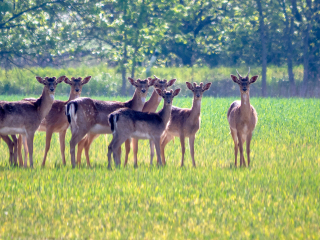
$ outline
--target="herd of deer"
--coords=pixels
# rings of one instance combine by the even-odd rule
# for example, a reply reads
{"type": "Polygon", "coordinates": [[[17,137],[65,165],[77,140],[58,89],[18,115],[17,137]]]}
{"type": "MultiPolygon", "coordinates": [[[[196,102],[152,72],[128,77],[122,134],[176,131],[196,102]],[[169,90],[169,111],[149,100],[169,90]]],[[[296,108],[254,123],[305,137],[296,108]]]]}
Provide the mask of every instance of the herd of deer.
{"type": "MultiPolygon", "coordinates": [[[[134,166],[137,167],[138,139],[150,139],[150,164],[152,164],[155,146],[158,166],[166,164],[164,150],[166,145],[175,137],[179,137],[180,139],[182,153],[181,166],[184,166],[185,138],[189,138],[190,151],[194,168],[196,166],[194,155],[194,147],[195,135],[200,127],[200,111],[203,92],[210,88],[211,83],[197,85],[186,82],[187,87],[193,92],[193,103],[191,109],[185,109],[172,106],[173,98],[179,94],[180,89],[167,91],[167,87],[174,85],[176,78],[169,81],[156,78],[149,78],[144,80],[128,78],[130,83],[136,88],[133,97],[128,102],[106,101],[101,101],[88,98],[80,98],[83,85],[88,83],[92,76],[67,79],[64,75],[57,79],[53,77],[36,77],[37,81],[44,85],[42,94],[38,99],[30,98],[15,102],[0,101],[0,136],[8,145],[10,153],[10,164],[18,165],[27,167],[27,157],[29,153],[30,167],[33,167],[33,143],[35,130],[46,132],[46,143],[42,166],[45,166],[46,159],[50,146],[51,139],[54,132],[59,132],[60,148],[63,164],[66,165],[65,154],[65,140],[66,132],[69,126],[72,134],[70,145],[71,162],[73,169],[76,165],[75,148],[78,143],[77,164],[81,164],[81,155],[84,148],[87,163],[90,167],[89,150],[94,139],[100,134],[113,134],[113,138],[108,147],[108,167],[111,167],[111,157],[112,153],[116,166],[120,165],[121,144],[125,142],[125,148],[126,152],[124,165],[127,164],[131,138],[134,156],[134,166]],[[71,86],[70,95],[67,101],[54,100],[55,87],[63,81],[71,86]],[[154,90],[149,100],[145,102],[149,86],[154,86],[154,90]],[[163,98],[164,102],[163,108],[158,112],[155,111],[163,98]],[[22,144],[25,152],[24,165],[22,158],[22,144]]],[[[238,147],[240,151],[240,166],[246,166],[243,153],[243,143],[247,141],[246,152],[247,150],[248,166],[250,162],[250,143],[253,131],[257,122],[257,114],[254,108],[250,105],[249,96],[250,84],[255,82],[259,76],[254,76],[249,80],[250,68],[246,77],[231,75],[231,79],[240,86],[241,101],[236,101],[231,104],[227,115],[235,147],[235,166],[237,166],[237,159],[238,147]]]]}

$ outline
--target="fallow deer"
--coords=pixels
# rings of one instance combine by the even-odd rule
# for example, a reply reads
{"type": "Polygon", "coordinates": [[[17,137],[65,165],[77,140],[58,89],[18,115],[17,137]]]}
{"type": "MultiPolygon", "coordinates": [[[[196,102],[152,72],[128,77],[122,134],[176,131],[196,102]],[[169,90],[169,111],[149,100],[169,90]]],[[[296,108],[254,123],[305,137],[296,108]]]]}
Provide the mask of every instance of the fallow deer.
{"type": "Polygon", "coordinates": [[[250,67],[249,71],[246,77],[242,77],[237,71],[239,78],[234,75],[230,75],[232,80],[240,86],[241,101],[234,101],[231,105],[228,111],[227,116],[231,132],[232,137],[234,142],[235,162],[235,166],[237,166],[237,160],[238,146],[240,150],[240,168],[242,165],[246,166],[246,165],[243,153],[243,144],[247,141],[246,145],[246,149],[248,161],[248,167],[250,164],[250,144],[252,136],[252,133],[256,125],[258,120],[257,113],[253,106],[250,103],[250,98],[249,94],[250,90],[250,84],[254,83],[258,78],[258,76],[254,76],[249,80],[250,67]]]}
{"type": "MultiPolygon", "coordinates": [[[[154,76],[156,80],[154,84],[154,88],[155,88],[149,100],[145,103],[143,107],[142,112],[145,112],[152,113],[156,111],[161,101],[162,97],[157,93],[156,89],[160,89],[162,91],[173,85],[177,79],[173,79],[169,81],[165,80],[167,79],[162,80],[154,76]]],[[[134,159],[134,166],[137,167],[137,161],[138,143],[138,139],[134,138],[132,140],[134,159]]],[[[150,148],[150,164],[152,164],[152,162],[154,154],[154,144],[152,140],[149,140],[150,148]]],[[[126,151],[126,156],[124,166],[126,166],[128,158],[127,156],[128,154],[126,151]]]]}
{"type": "Polygon", "coordinates": [[[160,89],[156,89],[156,91],[164,100],[164,104],[162,110],[156,113],[149,113],[131,110],[126,108],[117,110],[109,115],[109,121],[113,134],[113,138],[111,142],[108,147],[108,168],[112,167],[111,166],[111,154],[113,153],[114,160],[116,164],[120,162],[120,157],[117,150],[125,140],[129,138],[144,139],[149,139],[153,141],[155,145],[157,156],[158,165],[162,165],[160,153],[160,140],[161,136],[166,128],[168,122],[170,118],[171,112],[172,102],[173,98],[179,94],[181,88],[179,88],[174,91],[161,91],[160,89]]]}
{"type": "MultiPolygon", "coordinates": [[[[75,147],[79,142],[78,149],[78,154],[77,163],[80,164],[81,156],[81,151],[79,155],[80,144],[82,144],[82,148],[86,147],[87,166],[90,166],[89,156],[88,152],[92,141],[100,134],[112,134],[107,118],[110,113],[121,108],[129,108],[134,110],[141,111],[146,99],[148,88],[153,85],[156,80],[150,78],[143,80],[135,80],[131,78],[128,78],[130,83],[136,88],[132,99],[126,102],[104,101],[95,100],[88,98],[79,98],[72,101],[67,104],[66,112],[72,133],[72,137],[70,143],[70,150],[72,167],[75,168],[75,147]],[[83,138],[87,133],[87,137],[83,138]]],[[[130,139],[128,139],[126,143],[126,147],[130,146],[130,139]]],[[[120,147],[118,151],[122,151],[120,147]]]]}
{"type": "MultiPolygon", "coordinates": [[[[55,100],[50,111],[46,117],[42,121],[37,131],[46,131],[46,140],[45,153],[43,158],[42,167],[44,167],[48,151],[49,152],[51,139],[54,132],[59,132],[59,138],[61,155],[63,164],[66,165],[65,156],[65,140],[66,132],[69,126],[67,118],[65,114],[65,108],[66,104],[75,99],[80,97],[83,85],[87,84],[90,80],[92,76],[88,76],[83,79],[83,81],[81,77],[76,78],[72,77],[70,81],[68,78],[63,79],[65,83],[71,86],[69,97],[68,101],[55,100]]],[[[25,155],[27,154],[27,147],[24,143],[25,155]]],[[[21,148],[19,145],[19,158],[21,158],[21,148]]],[[[18,143],[21,143],[20,138],[18,143]]],[[[30,100],[29,98],[24,100],[30,100]]]]}
{"type": "Polygon", "coordinates": [[[188,137],[189,139],[190,151],[192,159],[193,165],[195,168],[196,164],[194,158],[194,146],[195,136],[200,127],[200,123],[201,101],[203,92],[209,89],[212,83],[208,83],[203,86],[203,83],[197,86],[196,82],[192,84],[188,82],[186,82],[187,87],[193,92],[193,103],[191,109],[185,109],[176,107],[172,107],[171,117],[166,130],[162,137],[161,142],[161,155],[163,164],[166,164],[165,156],[164,151],[166,145],[175,137],[180,137],[181,148],[182,152],[181,167],[184,165],[185,143],[185,138],[188,137]]]}
{"type": "MultiPolygon", "coordinates": [[[[41,96],[35,101],[28,101],[6,102],[0,102],[0,135],[12,135],[21,134],[26,136],[29,151],[29,155],[30,167],[33,167],[33,144],[34,134],[43,119],[49,112],[51,108],[54,101],[54,95],[57,84],[64,80],[65,76],[62,76],[57,79],[55,77],[42,79],[41,77],[36,77],[38,82],[44,85],[43,91],[41,96]]],[[[25,163],[25,167],[27,167],[26,162],[25,163]]]]}

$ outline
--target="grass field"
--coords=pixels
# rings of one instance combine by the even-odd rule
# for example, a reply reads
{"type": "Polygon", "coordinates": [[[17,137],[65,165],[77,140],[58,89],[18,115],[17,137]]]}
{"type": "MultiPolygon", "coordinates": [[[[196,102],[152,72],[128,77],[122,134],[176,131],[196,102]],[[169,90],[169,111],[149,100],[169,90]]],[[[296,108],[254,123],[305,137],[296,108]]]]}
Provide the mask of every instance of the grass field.
{"type": "MultiPolygon", "coordinates": [[[[149,167],[149,150],[147,141],[140,141],[138,169],[133,168],[133,157],[131,152],[129,166],[125,168],[107,170],[107,152],[105,136],[100,136],[92,146],[90,155],[93,169],[86,168],[83,155],[81,169],[71,170],[69,144],[67,144],[67,167],[62,167],[57,133],[53,137],[45,169],[40,167],[44,151],[45,141],[45,133],[37,133],[35,139],[35,170],[8,167],[8,150],[5,144],[1,141],[0,174],[0,239],[73,238],[86,239],[210,239],[318,239],[320,234],[320,158],[319,154],[320,146],[320,101],[316,99],[271,99],[252,98],[251,103],[257,110],[259,119],[251,144],[252,167],[248,168],[234,168],[233,143],[229,131],[226,113],[234,98],[204,98],[202,102],[201,128],[196,137],[196,157],[197,169],[192,167],[188,144],[187,145],[185,167],[180,169],[180,143],[178,139],[169,143],[166,149],[167,166],[163,168],[149,167]]],[[[192,98],[176,98],[173,105],[184,107],[191,107],[192,98]]],[[[66,141],[70,141],[70,131],[66,141]]],[[[108,135],[107,143],[112,139],[108,135]]]]}

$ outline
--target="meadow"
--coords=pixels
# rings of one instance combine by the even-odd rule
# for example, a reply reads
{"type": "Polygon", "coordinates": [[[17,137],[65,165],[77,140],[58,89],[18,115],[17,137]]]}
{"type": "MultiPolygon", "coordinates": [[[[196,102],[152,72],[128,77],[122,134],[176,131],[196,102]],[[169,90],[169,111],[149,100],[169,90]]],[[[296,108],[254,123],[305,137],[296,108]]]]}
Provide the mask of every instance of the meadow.
{"type": "MultiPolygon", "coordinates": [[[[319,224],[320,220],[320,159],[319,155],[320,143],[320,103],[319,99],[279,98],[251,98],[251,103],[257,110],[259,119],[251,144],[251,155],[252,165],[248,168],[234,168],[234,152],[226,115],[229,106],[237,98],[214,98],[204,97],[202,101],[201,126],[196,138],[195,149],[197,168],[192,168],[188,144],[186,142],[186,152],[185,167],[180,169],[181,148],[179,139],[169,143],[166,148],[167,166],[161,168],[149,166],[149,152],[148,141],[139,141],[138,168],[133,168],[133,156],[131,151],[128,167],[107,169],[107,145],[111,140],[111,136],[101,136],[93,142],[90,154],[92,169],[86,167],[83,154],[81,168],[71,169],[69,149],[70,132],[68,131],[66,149],[67,167],[62,166],[57,133],[53,137],[45,169],[40,168],[45,146],[45,134],[37,131],[35,139],[35,169],[12,168],[8,164],[8,150],[5,144],[1,141],[0,172],[0,239],[68,238],[72,239],[257,239],[316,239],[320,234],[319,224]]],[[[186,97],[174,98],[174,105],[182,107],[190,107],[193,99],[186,97]]],[[[1,99],[18,100],[23,96],[1,96],[1,99]]]]}

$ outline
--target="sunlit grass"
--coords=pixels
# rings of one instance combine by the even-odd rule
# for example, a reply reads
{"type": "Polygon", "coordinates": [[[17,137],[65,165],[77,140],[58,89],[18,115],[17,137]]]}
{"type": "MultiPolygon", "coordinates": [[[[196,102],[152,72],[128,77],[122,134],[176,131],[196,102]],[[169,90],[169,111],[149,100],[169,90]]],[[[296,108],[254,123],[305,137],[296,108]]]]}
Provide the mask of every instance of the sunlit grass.
{"type": "MultiPolygon", "coordinates": [[[[188,143],[186,143],[186,151],[185,168],[180,168],[181,149],[179,139],[169,143],[166,148],[167,166],[163,168],[149,167],[149,150],[148,141],[139,141],[139,169],[133,169],[133,157],[131,151],[128,168],[107,170],[107,145],[111,140],[111,136],[101,136],[93,142],[90,154],[93,169],[87,169],[83,155],[81,168],[71,169],[69,149],[70,132],[68,131],[66,149],[67,166],[63,168],[60,155],[58,135],[54,133],[45,169],[40,167],[44,152],[45,134],[37,132],[35,139],[35,170],[8,167],[8,147],[1,141],[2,154],[0,158],[0,238],[58,238],[161,239],[249,239],[315,239],[319,237],[320,207],[320,159],[319,155],[320,143],[320,101],[316,99],[271,99],[252,98],[251,103],[257,109],[259,120],[253,135],[251,146],[252,166],[248,168],[234,168],[233,143],[229,131],[226,113],[234,98],[203,98],[202,103],[201,128],[196,137],[195,150],[197,168],[192,168],[188,143]]],[[[175,98],[174,105],[185,107],[191,107],[192,98],[175,98]]]]}

